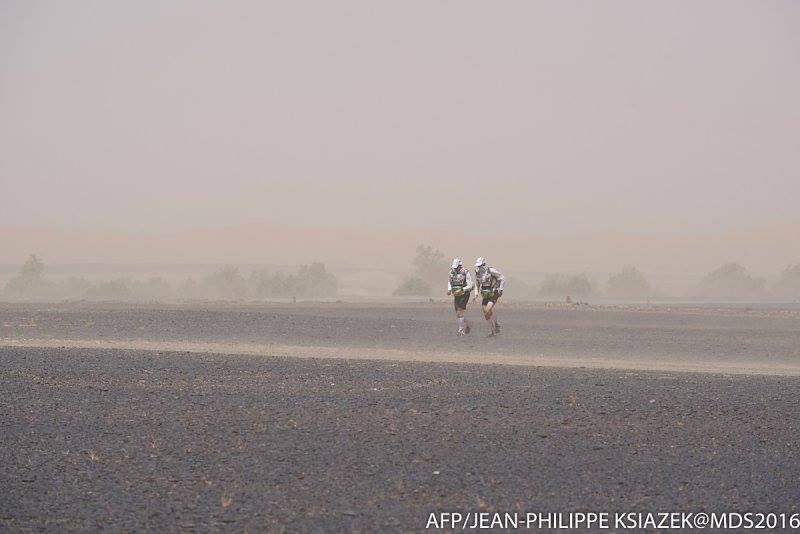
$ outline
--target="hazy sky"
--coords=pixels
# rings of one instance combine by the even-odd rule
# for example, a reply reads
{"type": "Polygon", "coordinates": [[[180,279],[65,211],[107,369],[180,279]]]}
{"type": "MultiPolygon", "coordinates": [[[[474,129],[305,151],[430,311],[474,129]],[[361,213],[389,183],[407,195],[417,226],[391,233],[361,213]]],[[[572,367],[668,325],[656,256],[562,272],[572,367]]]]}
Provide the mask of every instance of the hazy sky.
{"type": "Polygon", "coordinates": [[[602,231],[670,233],[719,232],[800,221],[800,1],[605,2],[327,1],[307,2],[99,1],[49,2],[1,0],[0,5],[0,226],[151,234],[258,223],[381,231],[448,231],[460,236],[498,232],[549,237],[602,231]]]}

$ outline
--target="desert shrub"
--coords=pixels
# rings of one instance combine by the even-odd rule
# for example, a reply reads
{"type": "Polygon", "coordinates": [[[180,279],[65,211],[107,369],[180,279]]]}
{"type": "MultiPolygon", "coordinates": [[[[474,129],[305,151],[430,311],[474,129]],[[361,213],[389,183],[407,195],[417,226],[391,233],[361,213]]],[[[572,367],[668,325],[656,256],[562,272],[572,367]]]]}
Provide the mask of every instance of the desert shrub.
{"type": "Polygon", "coordinates": [[[781,274],[772,287],[772,291],[776,295],[785,297],[800,298],[800,264],[788,266],[781,274]]]}
{"type": "Polygon", "coordinates": [[[191,299],[200,296],[200,284],[191,277],[188,277],[176,287],[176,292],[179,298],[187,298],[191,299]]]}
{"type": "Polygon", "coordinates": [[[411,262],[414,271],[412,275],[403,280],[400,286],[393,291],[393,296],[427,296],[431,294],[431,288],[442,284],[449,270],[449,263],[441,251],[430,246],[419,244],[416,249],[415,256],[411,262]]]}
{"type": "Polygon", "coordinates": [[[269,274],[265,272],[255,273],[251,276],[251,283],[255,288],[256,294],[261,297],[273,297],[288,298],[292,297],[309,298],[324,298],[335,297],[338,293],[338,282],[335,276],[327,271],[324,264],[317,262],[299,267],[295,275],[281,273],[269,274]]]}
{"type": "Polygon", "coordinates": [[[588,296],[593,294],[593,287],[591,282],[585,274],[568,275],[560,274],[550,274],[542,282],[539,289],[539,295],[547,297],[583,296],[588,296]]]}
{"type": "Polygon", "coordinates": [[[263,272],[258,273],[253,273],[250,278],[254,280],[252,284],[255,289],[255,294],[260,297],[290,297],[296,294],[296,286],[292,276],[281,272],[270,274],[263,272]]]}
{"type": "Polygon", "coordinates": [[[45,279],[44,274],[45,266],[35,254],[31,254],[16,276],[10,279],[5,286],[5,293],[10,296],[22,297],[27,296],[41,296],[51,291],[52,287],[51,283],[45,279]]]}
{"type": "Polygon", "coordinates": [[[298,296],[309,297],[335,297],[338,293],[338,282],[333,274],[326,271],[324,264],[315,262],[307,266],[301,266],[296,275],[297,282],[299,289],[298,296]]]}
{"type": "Polygon", "coordinates": [[[621,272],[609,277],[607,293],[610,297],[628,298],[639,298],[649,296],[652,292],[652,288],[643,273],[634,267],[626,267],[621,272]]]}
{"type": "Polygon", "coordinates": [[[429,296],[432,292],[431,287],[425,280],[420,277],[408,277],[394,290],[393,295],[396,296],[429,296]]]}
{"type": "Polygon", "coordinates": [[[420,245],[416,249],[416,253],[412,262],[415,272],[415,276],[425,281],[428,285],[433,286],[440,284],[442,279],[446,276],[449,270],[449,263],[441,251],[430,246],[420,245]]]}
{"type": "Polygon", "coordinates": [[[80,298],[88,296],[93,286],[91,282],[87,279],[73,276],[63,280],[60,284],[60,293],[69,298],[80,298]]]}
{"type": "Polygon", "coordinates": [[[172,289],[169,283],[164,279],[160,277],[152,277],[146,280],[133,282],[132,291],[134,297],[138,298],[153,299],[157,299],[169,297],[172,289]]]}
{"type": "Polygon", "coordinates": [[[724,265],[706,275],[695,290],[695,295],[705,297],[759,297],[766,295],[765,279],[750,276],[741,265],[732,262],[724,265]]]}
{"type": "Polygon", "coordinates": [[[245,297],[247,293],[247,285],[238,268],[233,266],[226,266],[219,270],[208,275],[201,280],[199,285],[200,293],[204,296],[226,299],[229,298],[237,299],[245,297]]]}
{"type": "Polygon", "coordinates": [[[90,287],[86,292],[86,296],[95,298],[110,299],[124,299],[128,298],[132,295],[131,282],[126,279],[117,279],[113,280],[102,282],[90,287]]]}

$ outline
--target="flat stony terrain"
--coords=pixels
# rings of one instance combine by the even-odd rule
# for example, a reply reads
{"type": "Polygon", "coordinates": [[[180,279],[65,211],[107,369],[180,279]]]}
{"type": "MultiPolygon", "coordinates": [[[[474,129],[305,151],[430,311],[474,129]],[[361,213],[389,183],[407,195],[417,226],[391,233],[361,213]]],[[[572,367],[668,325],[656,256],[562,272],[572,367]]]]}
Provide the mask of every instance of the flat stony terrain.
{"type": "MultiPolygon", "coordinates": [[[[657,372],[444,363],[369,361],[124,350],[0,347],[0,530],[272,530],[277,531],[420,530],[433,511],[800,511],[800,377],[657,372]]],[[[796,317],[750,317],[746,312],[726,314],[655,312],[608,312],[507,308],[502,339],[454,339],[449,311],[441,306],[388,309],[321,306],[293,309],[208,309],[8,306],[0,309],[4,338],[28,338],[270,340],[307,345],[344,343],[431,350],[460,343],[461,350],[478,351],[488,343],[522,353],[524,347],[570,346],[581,350],[614,351],[633,354],[637,343],[649,355],[746,358],[748,353],[791,361],[797,349],[796,317]]]]}
{"type": "Polygon", "coordinates": [[[268,343],[314,347],[322,346],[419,351],[432,353],[454,351],[474,355],[500,354],[523,358],[533,356],[607,358],[619,361],[653,359],[675,362],[749,362],[800,366],[800,308],[771,310],[676,308],[613,309],[547,308],[543,306],[506,303],[501,302],[497,312],[503,327],[501,338],[485,340],[487,328],[477,305],[471,304],[466,315],[475,327],[472,336],[456,339],[456,323],[451,303],[377,304],[316,303],[243,305],[198,304],[179,306],[154,305],[150,306],[79,303],[65,304],[0,304],[0,339],[138,340],[160,342],[268,343]]]}

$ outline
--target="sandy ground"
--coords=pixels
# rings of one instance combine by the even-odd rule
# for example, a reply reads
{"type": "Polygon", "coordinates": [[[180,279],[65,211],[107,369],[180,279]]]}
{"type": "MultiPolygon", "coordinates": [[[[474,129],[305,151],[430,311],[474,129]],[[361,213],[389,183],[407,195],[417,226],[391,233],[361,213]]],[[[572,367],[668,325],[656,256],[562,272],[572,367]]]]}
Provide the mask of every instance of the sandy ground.
{"type": "Polygon", "coordinates": [[[607,357],[581,358],[567,356],[547,357],[542,355],[518,356],[495,353],[477,354],[454,352],[354,348],[287,345],[193,342],[148,341],[132,340],[37,339],[2,340],[5,347],[52,348],[77,348],[123,350],[139,350],[158,352],[172,352],[188,354],[209,353],[232,355],[257,355],[271,357],[324,358],[363,360],[517,365],[546,367],[693,372],[728,374],[800,376],[800,366],[766,361],[755,362],[697,361],[675,361],[652,359],[632,359],[620,360],[607,357]]]}
{"type": "Polygon", "coordinates": [[[784,311],[572,309],[514,306],[502,310],[503,337],[456,339],[450,310],[443,305],[134,306],[80,305],[0,305],[0,527],[8,529],[210,530],[419,530],[433,511],[636,510],[797,512],[800,492],[800,379],[797,375],[800,318],[784,311]]]}
{"type": "Polygon", "coordinates": [[[512,305],[498,308],[503,331],[499,339],[485,339],[486,327],[475,306],[467,312],[474,327],[471,336],[457,340],[452,308],[446,303],[394,305],[319,304],[231,306],[218,305],[160,306],[77,304],[53,305],[0,305],[0,343],[8,346],[81,347],[227,353],[466,363],[498,363],[524,365],[775,374],[800,374],[800,310],[764,309],[760,310],[681,308],[601,308],[597,309],[512,305]]]}

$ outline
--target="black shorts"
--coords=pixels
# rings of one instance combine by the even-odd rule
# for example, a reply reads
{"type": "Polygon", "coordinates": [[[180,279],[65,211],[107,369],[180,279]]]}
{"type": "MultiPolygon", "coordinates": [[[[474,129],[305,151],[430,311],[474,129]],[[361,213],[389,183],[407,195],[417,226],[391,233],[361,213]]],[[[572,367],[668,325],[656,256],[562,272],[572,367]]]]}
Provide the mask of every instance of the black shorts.
{"type": "Polygon", "coordinates": [[[462,295],[458,296],[454,296],[454,308],[457,310],[462,309],[466,309],[469,300],[470,294],[469,290],[462,295]]]}
{"type": "Polygon", "coordinates": [[[492,294],[492,296],[487,297],[483,297],[482,301],[482,305],[484,306],[488,304],[489,302],[496,303],[497,301],[500,297],[500,295],[498,295],[496,291],[492,294]]]}

